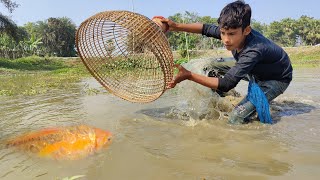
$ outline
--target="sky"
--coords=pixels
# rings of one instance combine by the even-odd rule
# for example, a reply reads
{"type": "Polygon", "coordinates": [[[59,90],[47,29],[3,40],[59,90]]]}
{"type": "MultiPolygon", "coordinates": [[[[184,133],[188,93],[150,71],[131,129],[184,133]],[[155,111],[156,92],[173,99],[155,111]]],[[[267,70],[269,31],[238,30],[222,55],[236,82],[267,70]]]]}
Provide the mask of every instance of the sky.
{"type": "MultiPolygon", "coordinates": [[[[21,5],[11,14],[8,11],[1,3],[0,6],[0,12],[5,15],[10,16],[15,23],[21,26],[28,22],[33,22],[42,21],[52,17],[68,17],[78,26],[85,20],[91,16],[103,11],[118,10],[126,10],[133,11],[151,18],[156,15],[160,15],[166,17],[179,13],[184,13],[185,11],[194,12],[201,16],[205,16],[218,17],[222,8],[234,0],[152,0],[12,0],[21,5]]],[[[274,21],[279,21],[284,18],[290,18],[297,19],[304,15],[318,19],[320,19],[320,12],[319,8],[320,4],[320,0],[306,0],[302,1],[296,0],[246,0],[245,2],[251,6],[252,12],[252,18],[259,22],[268,24],[274,21]]]]}

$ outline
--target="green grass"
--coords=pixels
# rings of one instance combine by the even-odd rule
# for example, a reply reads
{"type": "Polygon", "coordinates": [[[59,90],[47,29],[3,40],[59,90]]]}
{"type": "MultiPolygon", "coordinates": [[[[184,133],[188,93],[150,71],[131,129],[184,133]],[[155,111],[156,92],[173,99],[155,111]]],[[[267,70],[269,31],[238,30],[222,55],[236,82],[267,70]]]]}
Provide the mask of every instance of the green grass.
{"type": "Polygon", "coordinates": [[[294,67],[320,67],[320,48],[318,45],[317,47],[313,46],[314,47],[299,47],[289,48],[285,48],[285,50],[288,54],[294,67]]]}
{"type": "Polygon", "coordinates": [[[49,92],[54,89],[61,89],[65,90],[72,89],[77,86],[77,82],[78,82],[82,79],[77,76],[67,76],[63,74],[52,75],[51,73],[43,72],[37,72],[39,73],[27,74],[22,74],[24,73],[12,75],[0,76],[0,96],[4,96],[27,95],[32,95],[43,94],[49,92]]]}
{"type": "MultiPolygon", "coordinates": [[[[0,96],[29,95],[33,95],[46,93],[54,89],[64,89],[73,88],[83,77],[92,77],[79,58],[54,58],[32,56],[30,57],[20,58],[15,60],[11,60],[0,58],[0,96]]],[[[292,62],[294,68],[299,68],[320,67],[320,46],[316,47],[308,47],[284,48],[288,54],[292,62]]],[[[230,52],[222,50],[215,51],[210,49],[208,52],[200,52],[201,55],[191,58],[194,59],[204,57],[228,57],[232,56],[230,52]]],[[[174,62],[179,64],[188,62],[187,58],[176,57],[174,62]]],[[[177,73],[177,69],[175,69],[175,73],[177,73]]]]}
{"type": "Polygon", "coordinates": [[[1,58],[0,61],[0,67],[11,69],[22,70],[29,70],[27,71],[36,70],[54,70],[63,68],[67,67],[65,63],[60,59],[51,58],[45,57],[31,56],[29,57],[25,57],[13,60],[10,60],[1,58]]]}
{"type": "Polygon", "coordinates": [[[68,58],[69,59],[57,58],[47,58],[34,56],[30,56],[32,57],[21,58],[14,60],[0,59],[0,96],[30,95],[34,95],[47,93],[54,89],[63,89],[65,90],[74,88],[80,80],[84,77],[89,77],[90,75],[81,62],[80,59],[68,58]]]}
{"type": "MultiPolygon", "coordinates": [[[[284,48],[291,60],[293,67],[320,67],[320,46],[307,46],[305,47],[290,47],[284,48]]],[[[230,51],[224,50],[207,50],[206,52],[202,52],[197,55],[198,56],[193,56],[189,59],[194,59],[208,57],[218,57],[216,58],[223,57],[232,57],[232,55],[230,51]]],[[[174,53],[174,61],[176,64],[180,64],[188,62],[188,58],[183,58],[180,56],[175,52],[174,53]]]]}

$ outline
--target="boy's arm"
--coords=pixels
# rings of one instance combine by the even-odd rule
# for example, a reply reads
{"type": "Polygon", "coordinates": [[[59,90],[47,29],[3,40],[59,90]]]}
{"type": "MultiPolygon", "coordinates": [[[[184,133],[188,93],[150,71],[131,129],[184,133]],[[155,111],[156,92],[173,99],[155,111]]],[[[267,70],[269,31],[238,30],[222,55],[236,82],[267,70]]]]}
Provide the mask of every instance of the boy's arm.
{"type": "Polygon", "coordinates": [[[218,88],[219,84],[219,79],[214,77],[210,77],[202,75],[196,74],[191,72],[191,76],[189,80],[193,81],[197,83],[215,90],[218,88]]]}
{"type": "Polygon", "coordinates": [[[180,70],[179,71],[175,78],[169,83],[168,88],[174,88],[176,85],[177,84],[187,79],[195,82],[202,85],[213,89],[217,89],[219,84],[219,79],[214,77],[208,77],[206,76],[193,73],[192,72],[187,70],[183,67],[180,65],[176,64],[175,67],[176,67],[180,70]]]}
{"type": "Polygon", "coordinates": [[[160,20],[164,23],[167,23],[169,27],[169,31],[180,31],[193,33],[202,34],[203,28],[203,24],[201,23],[190,23],[192,24],[177,23],[167,18],[162,19],[160,20]]]}
{"type": "Polygon", "coordinates": [[[200,34],[204,35],[208,37],[213,37],[217,39],[221,39],[219,26],[217,26],[213,24],[192,23],[191,24],[177,23],[167,18],[163,18],[162,20],[161,18],[161,22],[168,24],[169,27],[169,31],[180,31],[194,33],[200,34]]]}
{"type": "MultiPolygon", "coordinates": [[[[180,31],[193,33],[202,34],[203,24],[199,23],[195,23],[187,24],[178,23],[171,31],[180,31]]],[[[170,29],[170,24],[169,26],[169,31],[170,29]]]]}

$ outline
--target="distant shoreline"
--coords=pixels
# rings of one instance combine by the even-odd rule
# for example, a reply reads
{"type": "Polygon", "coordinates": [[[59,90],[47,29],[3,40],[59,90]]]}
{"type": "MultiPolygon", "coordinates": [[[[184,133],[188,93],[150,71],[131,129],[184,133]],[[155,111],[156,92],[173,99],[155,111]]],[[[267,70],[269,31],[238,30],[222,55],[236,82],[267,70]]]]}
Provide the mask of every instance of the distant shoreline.
{"type": "MultiPolygon", "coordinates": [[[[60,71],[69,72],[80,72],[79,76],[87,74],[84,66],[83,66],[79,57],[47,57],[29,56],[31,57],[26,57],[12,60],[0,58],[0,75],[7,74],[26,73],[43,71],[50,72],[62,72],[60,71]]],[[[320,46],[304,46],[302,47],[285,47],[284,49],[288,54],[294,67],[320,67],[320,46]]],[[[190,55],[190,60],[195,59],[209,57],[214,57],[218,58],[223,57],[232,57],[231,52],[223,49],[214,49],[212,50],[193,50],[189,51],[190,55]]],[[[181,57],[178,51],[174,51],[173,54],[175,62],[187,62],[188,60],[186,57],[184,58],[181,57]]]]}

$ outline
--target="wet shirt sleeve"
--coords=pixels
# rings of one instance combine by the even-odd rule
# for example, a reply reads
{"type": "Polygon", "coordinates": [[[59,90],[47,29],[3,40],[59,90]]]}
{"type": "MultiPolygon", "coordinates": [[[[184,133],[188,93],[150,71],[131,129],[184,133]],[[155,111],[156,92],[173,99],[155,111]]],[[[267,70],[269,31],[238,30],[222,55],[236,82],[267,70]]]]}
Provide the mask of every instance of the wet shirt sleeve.
{"type": "Polygon", "coordinates": [[[204,24],[203,27],[202,31],[202,35],[204,35],[208,37],[213,37],[217,39],[221,39],[220,30],[219,26],[217,26],[213,24],[204,24]]]}
{"type": "Polygon", "coordinates": [[[237,85],[239,81],[243,78],[248,74],[249,74],[254,67],[261,58],[261,53],[258,53],[260,52],[253,50],[251,50],[246,52],[242,52],[239,56],[239,60],[237,61],[235,66],[230,69],[225,75],[223,78],[219,78],[219,81],[218,90],[225,92],[229,91],[237,85]]]}

